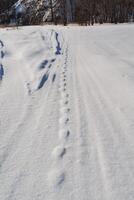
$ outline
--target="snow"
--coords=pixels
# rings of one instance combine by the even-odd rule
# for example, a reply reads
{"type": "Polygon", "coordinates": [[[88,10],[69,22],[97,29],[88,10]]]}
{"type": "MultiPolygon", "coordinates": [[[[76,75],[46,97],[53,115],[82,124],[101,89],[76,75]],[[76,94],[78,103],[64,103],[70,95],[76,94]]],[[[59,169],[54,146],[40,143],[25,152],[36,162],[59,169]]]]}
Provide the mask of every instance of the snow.
{"type": "Polygon", "coordinates": [[[2,62],[2,60],[4,57],[4,53],[3,49],[4,45],[2,41],[0,39],[0,60],[1,58],[0,63],[0,80],[2,80],[4,74],[4,70],[2,62]]]}
{"type": "Polygon", "coordinates": [[[134,49],[134,42],[133,38],[134,24],[124,25],[106,25],[90,27],[86,27],[70,26],[66,27],[58,26],[33,26],[16,28],[0,29],[0,143],[0,200],[57,200],[61,199],[68,200],[111,200],[115,199],[122,200],[134,200],[134,134],[134,59],[133,55],[134,49]]]}

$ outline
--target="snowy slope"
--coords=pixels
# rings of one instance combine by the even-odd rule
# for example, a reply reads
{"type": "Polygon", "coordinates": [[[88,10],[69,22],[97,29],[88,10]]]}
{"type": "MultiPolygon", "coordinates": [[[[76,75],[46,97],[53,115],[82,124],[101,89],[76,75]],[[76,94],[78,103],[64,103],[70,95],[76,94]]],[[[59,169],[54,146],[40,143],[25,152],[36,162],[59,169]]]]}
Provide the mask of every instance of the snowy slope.
{"type": "Polygon", "coordinates": [[[104,25],[106,26],[82,27],[60,27],[50,26],[24,27],[17,29],[0,29],[0,143],[0,200],[8,200],[97,200],[134,200],[134,191],[133,187],[134,183],[134,138],[133,134],[134,130],[134,59],[133,55],[134,47],[133,35],[134,29],[134,25],[104,25]]]}

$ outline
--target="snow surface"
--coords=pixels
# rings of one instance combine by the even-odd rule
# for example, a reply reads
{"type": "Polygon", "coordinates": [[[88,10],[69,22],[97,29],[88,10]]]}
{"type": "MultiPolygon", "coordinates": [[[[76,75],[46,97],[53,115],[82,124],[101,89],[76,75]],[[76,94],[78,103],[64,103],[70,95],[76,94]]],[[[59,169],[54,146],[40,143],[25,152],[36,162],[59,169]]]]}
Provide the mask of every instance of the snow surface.
{"type": "Polygon", "coordinates": [[[106,26],[82,27],[60,27],[50,26],[22,27],[18,29],[0,29],[0,137],[0,200],[134,200],[134,55],[134,41],[133,37],[134,29],[134,25],[104,25],[106,26]]]}

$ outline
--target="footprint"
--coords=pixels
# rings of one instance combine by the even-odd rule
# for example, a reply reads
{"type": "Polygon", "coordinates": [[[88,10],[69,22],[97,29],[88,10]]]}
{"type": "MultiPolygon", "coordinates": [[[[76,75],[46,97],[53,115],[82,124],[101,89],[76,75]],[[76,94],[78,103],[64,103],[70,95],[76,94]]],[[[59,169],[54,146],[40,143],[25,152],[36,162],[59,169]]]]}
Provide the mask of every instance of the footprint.
{"type": "Polygon", "coordinates": [[[25,84],[27,85],[28,94],[30,95],[32,91],[31,92],[30,83],[25,84]]]}
{"type": "Polygon", "coordinates": [[[69,98],[69,94],[67,93],[62,92],[61,96],[64,98],[68,99],[69,98]]]}
{"type": "Polygon", "coordinates": [[[49,77],[49,74],[47,73],[45,73],[41,79],[41,80],[37,88],[37,90],[41,89],[47,81],[49,77]]]}
{"type": "Polygon", "coordinates": [[[65,85],[62,81],[60,85],[63,89],[66,89],[67,85],[65,85]]]}
{"type": "Polygon", "coordinates": [[[48,60],[43,60],[39,66],[39,68],[40,70],[45,68],[48,63],[48,60]]]}
{"type": "Polygon", "coordinates": [[[66,153],[66,148],[61,146],[57,146],[53,151],[52,154],[55,158],[55,159],[59,158],[57,159],[62,159],[66,153]]]}
{"type": "Polygon", "coordinates": [[[69,109],[68,107],[67,112],[70,112],[70,108],[69,109]]]}
{"type": "Polygon", "coordinates": [[[60,111],[61,115],[66,114],[70,112],[70,108],[66,108],[66,106],[64,106],[60,108],[60,111]]]}
{"type": "Polygon", "coordinates": [[[51,59],[52,64],[54,62],[55,62],[56,59],[51,59]]]}
{"type": "Polygon", "coordinates": [[[61,76],[60,79],[60,86],[64,86],[63,78],[61,76]]]}
{"type": "Polygon", "coordinates": [[[4,47],[4,44],[1,39],[0,42],[1,47],[4,47]]]}
{"type": "Polygon", "coordinates": [[[70,135],[70,131],[69,130],[65,130],[63,129],[59,131],[59,138],[62,140],[67,139],[70,135]]]}
{"type": "Polygon", "coordinates": [[[54,82],[56,78],[56,74],[54,74],[52,78],[52,82],[54,82]]]}
{"type": "Polygon", "coordinates": [[[69,121],[69,118],[67,118],[65,122],[66,125],[69,121]]]}
{"type": "Polygon", "coordinates": [[[2,64],[0,64],[0,79],[1,81],[4,75],[4,69],[2,64]]]}
{"type": "Polygon", "coordinates": [[[69,120],[66,113],[65,112],[64,116],[59,119],[59,123],[64,126],[64,125],[68,123],[69,120]]]}
{"type": "Polygon", "coordinates": [[[70,135],[70,131],[68,129],[66,137],[69,137],[70,135]]]}
{"type": "Polygon", "coordinates": [[[67,98],[67,94],[64,92],[62,92],[61,94],[62,100],[63,98],[66,99],[67,98]]]}
{"type": "Polygon", "coordinates": [[[69,100],[65,101],[65,105],[66,105],[70,102],[68,101],[69,100]]]}
{"type": "Polygon", "coordinates": [[[52,64],[51,64],[48,66],[49,70],[52,66],[52,64]]]}
{"type": "Polygon", "coordinates": [[[62,109],[66,104],[67,106],[67,101],[63,98],[60,100],[60,105],[62,109]]]}
{"type": "Polygon", "coordinates": [[[67,94],[66,96],[68,99],[69,95],[69,94],[67,94]]]}
{"type": "Polygon", "coordinates": [[[60,175],[57,179],[58,186],[59,185],[60,185],[64,182],[65,178],[65,174],[63,173],[61,174],[60,175]]]}
{"type": "Polygon", "coordinates": [[[64,92],[68,89],[65,87],[64,86],[64,85],[60,85],[59,88],[59,92],[66,93],[64,92]]]}
{"type": "Polygon", "coordinates": [[[4,58],[4,53],[5,52],[1,51],[1,58],[4,58]]]}
{"type": "Polygon", "coordinates": [[[60,186],[64,183],[65,179],[65,172],[61,170],[55,170],[51,171],[48,175],[48,180],[51,187],[56,187],[60,186]]]}

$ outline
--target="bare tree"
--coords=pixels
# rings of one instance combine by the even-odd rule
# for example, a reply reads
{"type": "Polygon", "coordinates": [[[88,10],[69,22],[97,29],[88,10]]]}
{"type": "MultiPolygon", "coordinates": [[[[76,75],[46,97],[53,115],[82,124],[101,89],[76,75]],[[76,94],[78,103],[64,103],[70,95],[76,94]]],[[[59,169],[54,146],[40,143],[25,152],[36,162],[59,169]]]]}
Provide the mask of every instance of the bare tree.
{"type": "Polygon", "coordinates": [[[54,15],[53,4],[53,0],[50,0],[50,4],[51,14],[51,21],[54,22],[54,15]]]}

